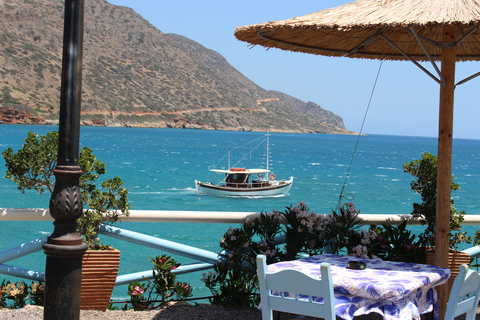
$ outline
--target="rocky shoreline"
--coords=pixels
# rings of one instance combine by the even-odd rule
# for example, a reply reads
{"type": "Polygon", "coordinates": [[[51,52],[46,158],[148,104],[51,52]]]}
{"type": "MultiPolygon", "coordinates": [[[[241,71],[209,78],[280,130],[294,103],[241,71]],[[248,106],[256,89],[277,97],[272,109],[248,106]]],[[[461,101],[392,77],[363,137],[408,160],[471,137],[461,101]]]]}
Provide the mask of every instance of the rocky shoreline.
{"type": "MultiPolygon", "coordinates": [[[[213,130],[244,131],[264,132],[266,128],[229,127],[216,125],[213,126],[203,123],[195,123],[183,118],[177,118],[169,121],[134,123],[125,123],[108,120],[94,118],[90,120],[82,120],[80,125],[84,126],[115,127],[155,128],[188,129],[213,130]]],[[[26,110],[18,110],[8,106],[6,107],[0,107],[0,124],[13,124],[36,125],[58,125],[59,121],[57,120],[48,120],[43,117],[35,115],[26,110]]],[[[327,134],[357,134],[347,130],[340,132],[333,132],[313,131],[301,129],[295,129],[295,130],[280,128],[270,128],[270,132],[293,133],[304,133],[327,134]]]]}

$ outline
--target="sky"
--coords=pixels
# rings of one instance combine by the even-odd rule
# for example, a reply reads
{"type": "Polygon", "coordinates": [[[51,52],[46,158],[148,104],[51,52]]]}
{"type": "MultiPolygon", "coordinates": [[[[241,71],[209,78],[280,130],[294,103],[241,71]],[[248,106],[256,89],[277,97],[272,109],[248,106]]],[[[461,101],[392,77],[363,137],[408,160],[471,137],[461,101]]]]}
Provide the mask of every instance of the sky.
{"type": "MultiPolygon", "coordinates": [[[[262,88],[286,93],[305,102],[311,101],[343,118],[346,128],[353,131],[372,134],[437,137],[438,129],[439,84],[432,79],[411,62],[401,61],[386,61],[330,57],[290,52],[258,46],[251,48],[248,43],[237,40],[234,35],[235,27],[277,20],[288,19],[348,3],[348,0],[240,0],[177,0],[173,1],[155,0],[106,0],[112,4],[130,7],[162,32],[179,34],[221,54],[233,67],[262,88]]],[[[457,87],[455,91],[454,138],[471,139],[480,139],[479,119],[480,77],[457,87]]],[[[480,62],[463,62],[456,65],[456,82],[480,71],[480,62]]],[[[423,65],[431,72],[436,73],[429,62],[423,65]]]]}

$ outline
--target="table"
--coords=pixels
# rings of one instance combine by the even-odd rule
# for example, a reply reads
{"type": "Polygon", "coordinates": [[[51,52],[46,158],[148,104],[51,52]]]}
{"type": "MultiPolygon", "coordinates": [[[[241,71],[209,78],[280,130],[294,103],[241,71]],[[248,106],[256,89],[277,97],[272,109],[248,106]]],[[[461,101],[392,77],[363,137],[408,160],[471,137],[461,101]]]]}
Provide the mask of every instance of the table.
{"type": "Polygon", "coordinates": [[[434,311],[434,320],[439,318],[438,312],[437,295],[435,287],[446,282],[450,276],[451,270],[444,268],[430,265],[385,261],[370,259],[363,259],[351,256],[326,254],[277,263],[268,266],[269,272],[275,272],[287,268],[292,268],[304,271],[313,277],[320,277],[320,263],[325,262],[330,264],[332,279],[334,286],[335,305],[336,315],[346,320],[350,320],[357,316],[373,312],[381,314],[386,319],[420,319],[420,314],[434,311]],[[366,269],[362,270],[346,269],[347,262],[353,260],[366,262],[366,269]]]}

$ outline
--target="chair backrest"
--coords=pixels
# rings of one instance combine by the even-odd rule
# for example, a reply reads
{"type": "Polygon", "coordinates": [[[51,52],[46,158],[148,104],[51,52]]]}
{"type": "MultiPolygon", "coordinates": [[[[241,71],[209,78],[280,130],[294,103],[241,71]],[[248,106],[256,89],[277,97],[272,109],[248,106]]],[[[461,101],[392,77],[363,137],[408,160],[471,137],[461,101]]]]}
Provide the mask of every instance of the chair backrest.
{"type": "Polygon", "coordinates": [[[458,316],[466,313],[466,317],[465,320],[475,320],[476,312],[480,296],[480,274],[473,270],[469,270],[467,265],[464,264],[460,266],[460,270],[453,284],[448,302],[445,316],[445,320],[452,320],[458,316]]]}
{"type": "Polygon", "coordinates": [[[264,255],[257,255],[257,266],[259,281],[259,286],[261,298],[262,320],[271,320],[273,317],[273,310],[322,318],[326,320],[335,320],[335,315],[333,285],[330,270],[330,265],[327,263],[322,263],[320,267],[321,271],[321,279],[314,278],[301,271],[294,269],[286,269],[273,273],[267,271],[266,258],[264,255]]]}

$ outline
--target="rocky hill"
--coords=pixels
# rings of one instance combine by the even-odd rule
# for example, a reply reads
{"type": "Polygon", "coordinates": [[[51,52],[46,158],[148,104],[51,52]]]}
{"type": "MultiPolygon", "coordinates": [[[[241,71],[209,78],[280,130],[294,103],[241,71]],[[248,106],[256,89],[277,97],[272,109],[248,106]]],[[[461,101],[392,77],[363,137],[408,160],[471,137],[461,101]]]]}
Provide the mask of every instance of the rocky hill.
{"type": "MultiPolygon", "coordinates": [[[[280,92],[264,90],[248,79],[234,68],[218,53],[182,36],[174,34],[164,34],[130,8],[112,5],[104,0],[90,0],[85,2],[85,23],[82,96],[82,123],[88,125],[191,128],[238,130],[264,130],[292,132],[351,133],[344,127],[342,118],[312,102],[306,103],[280,92]]],[[[0,0],[0,123],[50,123],[58,120],[60,88],[64,0],[0,0]]]]}

